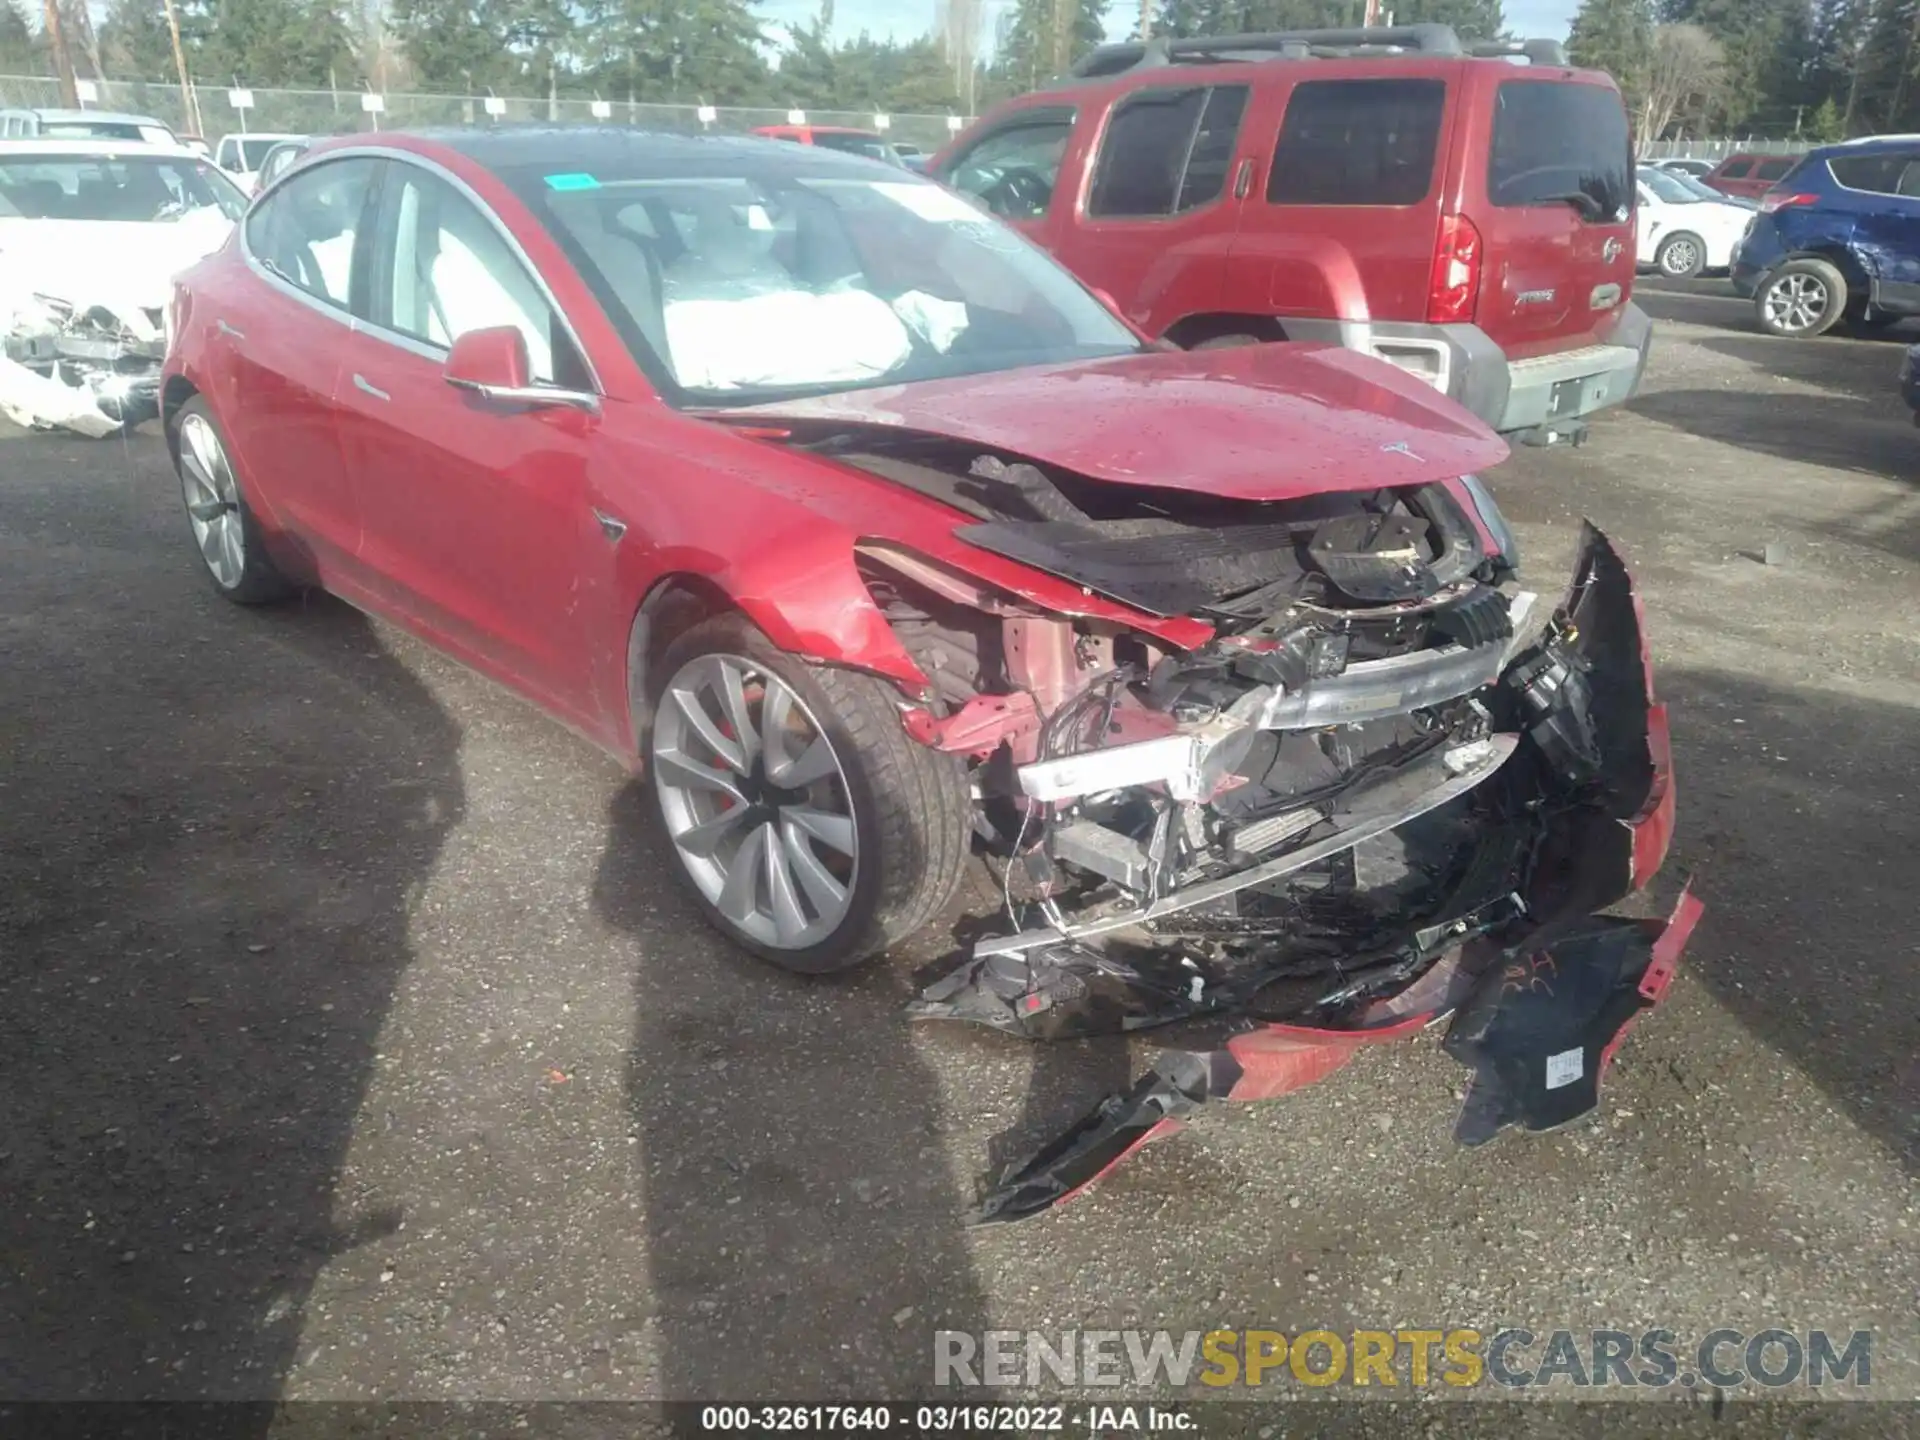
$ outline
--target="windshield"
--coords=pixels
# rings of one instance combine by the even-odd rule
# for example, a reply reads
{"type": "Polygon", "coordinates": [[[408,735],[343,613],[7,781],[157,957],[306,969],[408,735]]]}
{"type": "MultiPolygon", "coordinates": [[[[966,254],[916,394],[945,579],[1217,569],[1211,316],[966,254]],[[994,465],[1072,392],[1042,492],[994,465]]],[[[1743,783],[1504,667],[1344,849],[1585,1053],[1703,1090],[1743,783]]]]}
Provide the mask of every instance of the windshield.
{"type": "Polygon", "coordinates": [[[230,219],[236,219],[246,210],[246,196],[212,165],[193,157],[123,155],[38,155],[0,160],[0,218],[146,223],[171,222],[191,212],[215,206],[230,219]]]}
{"type": "Polygon", "coordinates": [[[894,162],[897,158],[891,147],[877,136],[854,133],[842,133],[814,130],[813,143],[819,147],[894,162]]]}
{"type": "Polygon", "coordinates": [[[751,404],[872,386],[1125,354],[1142,349],[1139,339],[1050,258],[955,194],[904,174],[896,180],[764,171],[758,174],[614,180],[582,175],[531,177],[519,187],[592,285],[642,365],[669,396],[690,404],[751,404]]]}
{"type": "Polygon", "coordinates": [[[1682,204],[1698,203],[1702,197],[1678,175],[1655,167],[1643,167],[1637,172],[1639,181],[1659,200],[1667,203],[1682,204]]]}
{"type": "Polygon", "coordinates": [[[233,142],[239,153],[240,168],[248,172],[258,171],[266,157],[280,141],[279,137],[259,138],[238,138],[233,142]]]}
{"type": "Polygon", "coordinates": [[[1695,175],[1684,172],[1674,172],[1669,176],[1698,200],[1729,203],[1730,197],[1706,184],[1695,175]]]}

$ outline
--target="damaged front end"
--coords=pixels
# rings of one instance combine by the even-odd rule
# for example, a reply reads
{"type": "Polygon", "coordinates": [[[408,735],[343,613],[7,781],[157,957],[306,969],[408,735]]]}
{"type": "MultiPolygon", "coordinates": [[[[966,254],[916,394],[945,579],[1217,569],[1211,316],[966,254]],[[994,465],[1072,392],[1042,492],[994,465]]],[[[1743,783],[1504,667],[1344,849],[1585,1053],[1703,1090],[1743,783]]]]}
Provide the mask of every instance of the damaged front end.
{"type": "Polygon", "coordinates": [[[70,430],[94,438],[121,433],[158,415],[161,366],[165,351],[162,311],[121,305],[80,305],[37,293],[13,307],[0,332],[0,413],[26,428],[70,430]]]}
{"type": "Polygon", "coordinates": [[[1585,527],[1572,588],[1552,613],[1511,584],[1510,547],[1490,540],[1497,518],[1472,484],[1434,485],[1266,504],[1168,510],[1066,486],[1033,467],[983,459],[970,472],[984,491],[1018,496],[955,533],[963,541],[1151,615],[1203,618],[1213,637],[1184,650],[1097,619],[1054,616],[896,552],[862,550],[869,589],[932,684],[932,700],[905,715],[916,740],[975,760],[976,832],[1003,886],[1008,924],[912,1004],[916,1018],[966,1020],[1032,1039],[1072,1038],[1232,1014],[1260,1022],[1209,1053],[1177,1053],[997,1183],[980,1218],[1017,1219],[1058,1203],[1207,1100],[1271,1098],[1332,1073],[1359,1048],[1456,1016],[1444,1047],[1475,1072],[1458,1138],[1478,1144],[1506,1125],[1545,1129],[1592,1108],[1599,1076],[1633,1015],[1659,998],[1700,908],[1689,896],[1665,924],[1595,915],[1646,882],[1663,862],[1674,815],[1666,714],[1653,700],[1638,603],[1624,564],[1601,532],[1585,527]]]}

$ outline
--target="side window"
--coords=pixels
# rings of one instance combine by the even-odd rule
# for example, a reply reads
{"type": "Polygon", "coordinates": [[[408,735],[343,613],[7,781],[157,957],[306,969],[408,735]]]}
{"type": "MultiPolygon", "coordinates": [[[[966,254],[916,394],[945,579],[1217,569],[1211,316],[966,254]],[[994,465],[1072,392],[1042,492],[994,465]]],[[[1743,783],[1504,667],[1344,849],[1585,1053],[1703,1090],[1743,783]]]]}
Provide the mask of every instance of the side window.
{"type": "Polygon", "coordinates": [[[290,283],[344,310],[350,305],[354,245],[379,162],[366,158],[349,158],[319,164],[252,209],[245,221],[245,243],[250,254],[261,264],[290,283]]]}
{"type": "Polygon", "coordinates": [[[373,321],[441,349],[469,331],[505,326],[519,328],[526,341],[533,380],[585,389],[583,368],[563,338],[554,310],[514,250],[475,204],[442,179],[411,166],[396,166],[389,178],[371,300],[373,321]],[[556,364],[556,340],[564,353],[556,364]]]}
{"type": "Polygon", "coordinates": [[[1731,180],[1746,177],[1752,166],[1753,161],[1745,159],[1737,159],[1727,163],[1725,167],[1720,171],[1719,178],[1731,180]]]}
{"type": "Polygon", "coordinates": [[[1063,110],[1027,112],[1008,125],[983,137],[947,167],[947,183],[954,189],[977,200],[989,212],[1006,219],[1035,219],[1046,215],[1073,126],[1073,112],[1063,110]]]}
{"type": "Polygon", "coordinates": [[[1266,199],[1273,204],[1406,206],[1420,202],[1430,189],[1446,93],[1445,81],[1434,79],[1310,80],[1297,84],[1289,98],[1267,184],[1266,199]]]}
{"type": "Polygon", "coordinates": [[[1826,162],[1830,172],[1838,183],[1847,189],[1878,194],[1912,196],[1920,193],[1920,157],[1910,152],[1883,152],[1878,154],[1835,156],[1826,162]]]}
{"type": "Polygon", "coordinates": [[[1209,204],[1224,193],[1248,97],[1248,88],[1244,86],[1220,86],[1212,90],[1190,147],[1176,202],[1176,210],[1183,212],[1209,204]]]}
{"type": "Polygon", "coordinates": [[[1088,215],[1096,217],[1160,216],[1173,213],[1186,160],[1208,93],[1204,88],[1144,90],[1123,98],[1115,107],[1105,127],[1088,200],[1088,215]]]}

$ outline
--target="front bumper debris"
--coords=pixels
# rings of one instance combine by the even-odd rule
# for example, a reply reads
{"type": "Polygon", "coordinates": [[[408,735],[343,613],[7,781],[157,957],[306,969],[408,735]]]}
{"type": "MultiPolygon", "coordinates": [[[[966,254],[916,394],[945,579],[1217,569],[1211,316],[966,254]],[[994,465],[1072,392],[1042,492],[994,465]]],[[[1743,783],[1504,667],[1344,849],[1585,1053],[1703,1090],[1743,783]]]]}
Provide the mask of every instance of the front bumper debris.
{"type": "MultiPolygon", "coordinates": [[[[1168,1052],[1145,1076],[991,1185],[977,1215],[982,1222],[1025,1218],[1073,1195],[1208,1101],[1271,1099],[1333,1074],[1363,1046],[1401,1038],[1452,1016],[1442,1048],[1474,1072],[1455,1138],[1476,1146],[1508,1126],[1547,1130],[1593,1109],[1601,1076],[1634,1017],[1662,998],[1702,907],[1687,889],[1665,922],[1596,914],[1649,883],[1665,859],[1675,816],[1667,710],[1655,701],[1639,603],[1624,565],[1603,534],[1587,526],[1568,597],[1540,637],[1506,646],[1496,677],[1471,699],[1490,719],[1481,738],[1435,744],[1371,781],[1266,827],[1231,873],[1157,889],[1159,834],[1145,856],[1123,853],[1110,830],[1073,821],[1055,831],[1052,854],[1114,877],[1147,882],[1131,901],[1070,914],[1043,904],[1046,923],[978,943],[966,963],[925,989],[910,1011],[918,1019],[968,1020],[1030,1039],[1071,1038],[1231,1014],[1245,1027],[1217,1050],[1168,1052]],[[1454,838],[1442,882],[1408,890],[1404,902],[1340,932],[1348,942],[1330,964],[1302,965],[1313,917],[1262,910],[1260,898],[1277,880],[1438,827],[1454,838]],[[1236,938],[1231,947],[1210,943],[1224,925],[1236,938]]],[[[1230,727],[1219,727],[1165,758],[1168,792],[1183,777],[1197,795],[1218,779],[1206,750],[1235,750],[1230,727]]],[[[1079,756],[1089,786],[1115,782],[1098,752],[1079,756]]],[[[1283,703],[1266,696],[1251,725],[1286,724],[1283,703]]],[[[1074,792],[1075,783],[1050,770],[1040,780],[1049,795],[1074,792]]]]}
{"type": "Polygon", "coordinates": [[[158,414],[161,365],[165,346],[159,313],[121,306],[81,306],[35,294],[0,318],[0,412],[27,429],[64,429],[95,438],[122,432],[158,414]]]}

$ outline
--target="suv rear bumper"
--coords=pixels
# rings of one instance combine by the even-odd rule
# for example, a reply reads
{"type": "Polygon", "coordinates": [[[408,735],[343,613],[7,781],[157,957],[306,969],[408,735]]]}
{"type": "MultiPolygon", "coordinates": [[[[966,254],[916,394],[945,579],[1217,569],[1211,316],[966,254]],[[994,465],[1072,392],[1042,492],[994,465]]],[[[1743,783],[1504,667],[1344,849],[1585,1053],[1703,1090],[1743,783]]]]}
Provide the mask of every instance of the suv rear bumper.
{"type": "Polygon", "coordinates": [[[1631,398],[1639,388],[1652,337],[1651,320],[1635,303],[1624,305],[1609,343],[1514,361],[1477,326],[1285,319],[1288,339],[1334,343],[1375,355],[1426,379],[1503,434],[1536,431],[1576,420],[1631,398]]]}

